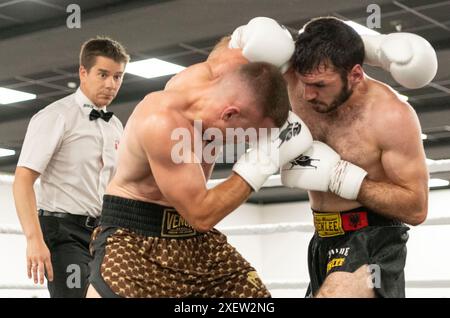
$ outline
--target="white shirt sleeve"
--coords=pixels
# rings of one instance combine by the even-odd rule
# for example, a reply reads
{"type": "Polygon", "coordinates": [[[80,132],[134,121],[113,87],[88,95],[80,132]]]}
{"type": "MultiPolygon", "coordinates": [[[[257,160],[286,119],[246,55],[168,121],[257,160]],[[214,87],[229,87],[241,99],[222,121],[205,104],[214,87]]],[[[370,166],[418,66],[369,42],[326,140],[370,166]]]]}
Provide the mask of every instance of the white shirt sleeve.
{"type": "Polygon", "coordinates": [[[55,111],[43,110],[33,116],[28,126],[17,166],[22,166],[33,170],[41,174],[43,173],[56,150],[60,147],[64,134],[65,121],[63,116],[55,111]]]}

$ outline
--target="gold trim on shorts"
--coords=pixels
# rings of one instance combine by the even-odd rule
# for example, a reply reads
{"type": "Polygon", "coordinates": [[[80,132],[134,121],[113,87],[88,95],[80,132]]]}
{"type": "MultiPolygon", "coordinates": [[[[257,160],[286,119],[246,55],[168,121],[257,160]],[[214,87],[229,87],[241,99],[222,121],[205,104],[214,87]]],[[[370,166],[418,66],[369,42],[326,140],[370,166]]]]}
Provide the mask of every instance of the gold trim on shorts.
{"type": "Polygon", "coordinates": [[[321,213],[313,212],[314,226],[317,232],[320,237],[332,237],[341,235],[345,234],[342,224],[342,220],[340,212],[334,213],[321,213]]]}
{"type": "Polygon", "coordinates": [[[175,209],[164,209],[163,214],[163,219],[161,231],[161,237],[175,238],[196,236],[199,233],[194,229],[187,222],[175,209]]]}

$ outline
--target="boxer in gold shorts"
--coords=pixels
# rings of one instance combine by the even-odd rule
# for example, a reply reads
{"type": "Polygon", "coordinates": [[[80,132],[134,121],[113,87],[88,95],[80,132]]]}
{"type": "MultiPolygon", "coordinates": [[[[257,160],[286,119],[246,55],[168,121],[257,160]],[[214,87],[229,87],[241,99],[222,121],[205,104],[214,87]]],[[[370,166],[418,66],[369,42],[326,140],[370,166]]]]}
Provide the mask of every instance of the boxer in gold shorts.
{"type": "MultiPolygon", "coordinates": [[[[212,227],[246,200],[253,190],[258,190],[269,176],[279,170],[280,165],[293,159],[312,144],[311,134],[298,117],[290,112],[286,84],[278,68],[265,62],[248,63],[240,49],[229,49],[227,37],[215,47],[206,62],[191,66],[171,79],[163,91],[148,94],[135,109],[127,123],[119,150],[117,172],[107,188],[99,227],[94,233],[91,249],[94,259],[91,263],[90,286],[86,297],[269,297],[270,293],[261,281],[253,268],[227,241],[226,237],[212,227]],[[196,119],[202,122],[202,136],[208,136],[201,142],[202,150],[225,141],[219,134],[208,134],[208,129],[213,128],[225,136],[227,129],[255,129],[280,128],[277,134],[263,140],[258,132],[254,147],[237,162],[230,177],[214,188],[207,190],[206,183],[215,164],[194,150],[195,141],[190,142],[181,162],[173,159],[178,140],[173,139],[174,132],[185,131],[194,136],[196,119]],[[262,140],[267,142],[265,147],[261,146],[262,140]],[[277,149],[278,153],[268,149],[277,149]]],[[[214,146],[211,154],[216,157],[218,149],[214,146]]]]}
{"type": "Polygon", "coordinates": [[[227,241],[226,236],[214,229],[204,234],[197,231],[187,224],[173,208],[150,203],[106,195],[104,199],[102,226],[96,229],[92,246],[95,258],[91,265],[91,284],[102,297],[224,297],[230,298],[245,297],[270,297],[269,293],[259,278],[255,270],[227,241]]]}

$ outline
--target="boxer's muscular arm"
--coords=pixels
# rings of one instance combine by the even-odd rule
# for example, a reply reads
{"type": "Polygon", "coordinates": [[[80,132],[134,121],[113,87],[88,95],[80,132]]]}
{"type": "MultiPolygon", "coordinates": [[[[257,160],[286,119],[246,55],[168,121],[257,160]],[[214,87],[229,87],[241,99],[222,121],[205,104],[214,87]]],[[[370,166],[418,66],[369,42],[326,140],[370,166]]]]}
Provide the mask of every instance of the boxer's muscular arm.
{"type": "Polygon", "coordinates": [[[428,173],[425,160],[425,155],[421,139],[420,125],[416,115],[412,108],[398,102],[397,105],[388,105],[392,108],[374,122],[375,131],[382,150],[381,160],[385,173],[392,183],[378,182],[371,180],[367,176],[363,182],[357,200],[364,205],[389,217],[394,218],[411,225],[417,225],[423,222],[427,216],[428,194],[428,173]]]}
{"type": "MultiPolygon", "coordinates": [[[[227,215],[233,211],[247,199],[251,192],[250,186],[238,175],[233,174],[224,182],[210,190],[207,189],[205,176],[200,163],[175,163],[171,155],[173,147],[181,140],[171,140],[171,134],[174,129],[181,126],[174,119],[168,116],[153,116],[149,118],[139,131],[140,141],[147,155],[153,175],[162,194],[186,220],[192,226],[199,231],[204,232],[209,230],[227,215]]],[[[191,150],[187,157],[194,161],[194,155],[191,150]]]]}

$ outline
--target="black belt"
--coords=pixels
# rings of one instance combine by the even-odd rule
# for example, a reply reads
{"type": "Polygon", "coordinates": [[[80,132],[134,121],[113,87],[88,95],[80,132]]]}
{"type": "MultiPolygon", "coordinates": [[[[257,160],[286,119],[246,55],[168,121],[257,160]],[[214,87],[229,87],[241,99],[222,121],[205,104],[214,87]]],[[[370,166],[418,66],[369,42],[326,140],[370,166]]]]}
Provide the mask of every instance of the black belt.
{"type": "Polygon", "coordinates": [[[99,218],[95,218],[90,216],[76,215],[68,213],[47,211],[42,209],[38,210],[38,215],[41,216],[48,216],[67,219],[82,225],[88,228],[92,228],[92,229],[98,226],[99,222],[99,218]]]}
{"type": "Polygon", "coordinates": [[[109,226],[126,228],[144,236],[151,237],[164,237],[177,239],[194,237],[202,234],[193,229],[178,213],[174,208],[160,205],[152,203],[139,201],[110,195],[104,195],[103,200],[103,205],[100,222],[101,226],[109,226]]]}

